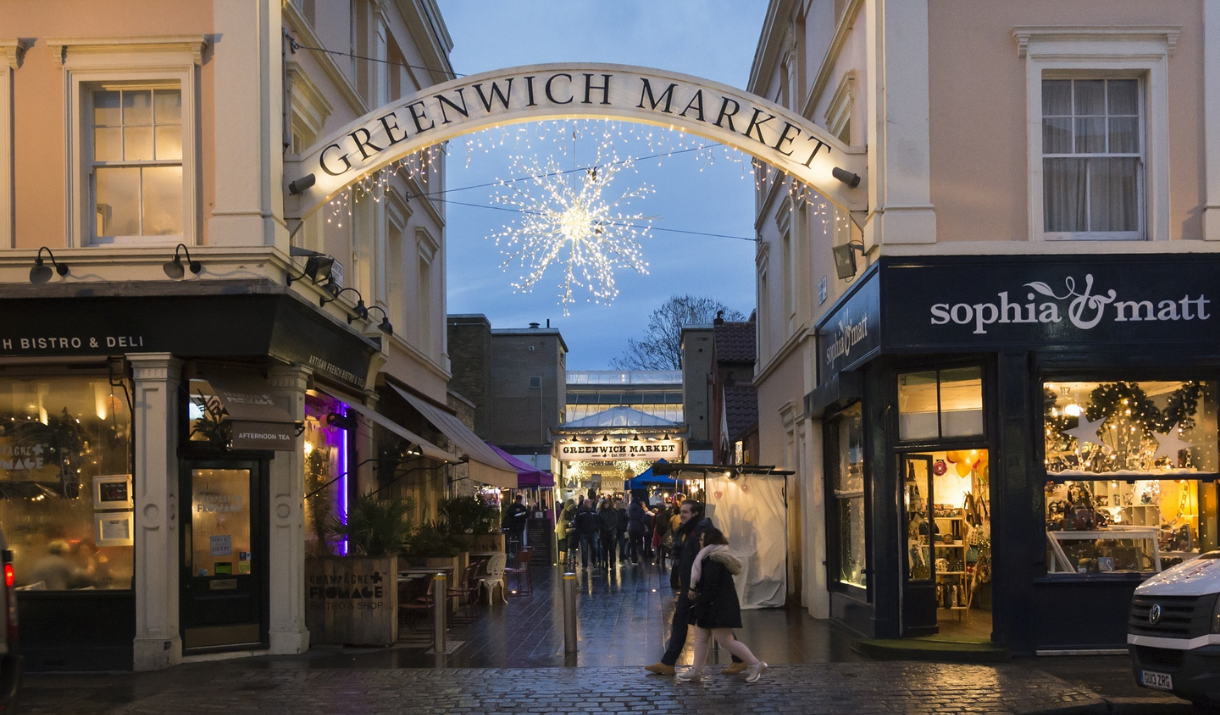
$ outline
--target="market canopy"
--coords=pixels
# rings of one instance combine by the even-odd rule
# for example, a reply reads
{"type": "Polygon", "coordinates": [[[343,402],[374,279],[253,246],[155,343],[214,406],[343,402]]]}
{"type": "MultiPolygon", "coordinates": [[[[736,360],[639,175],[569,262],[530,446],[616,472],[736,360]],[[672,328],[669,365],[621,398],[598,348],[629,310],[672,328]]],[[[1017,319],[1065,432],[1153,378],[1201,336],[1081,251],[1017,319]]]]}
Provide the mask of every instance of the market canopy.
{"type": "Polygon", "coordinates": [[[518,478],[516,470],[511,466],[489,445],[483,441],[455,415],[441,409],[395,386],[391,387],[439,431],[447,436],[469,460],[469,475],[472,480],[502,488],[517,488],[518,478]]]}
{"type": "Polygon", "coordinates": [[[654,472],[654,467],[661,465],[669,464],[666,459],[659,459],[654,465],[635,477],[624,482],[624,488],[628,490],[645,488],[646,485],[675,485],[675,479],[671,476],[654,472]]]}
{"type": "Polygon", "coordinates": [[[555,483],[553,475],[549,472],[541,470],[513,456],[491,443],[486,444],[512,467],[517,470],[517,488],[554,487],[555,483]]]}

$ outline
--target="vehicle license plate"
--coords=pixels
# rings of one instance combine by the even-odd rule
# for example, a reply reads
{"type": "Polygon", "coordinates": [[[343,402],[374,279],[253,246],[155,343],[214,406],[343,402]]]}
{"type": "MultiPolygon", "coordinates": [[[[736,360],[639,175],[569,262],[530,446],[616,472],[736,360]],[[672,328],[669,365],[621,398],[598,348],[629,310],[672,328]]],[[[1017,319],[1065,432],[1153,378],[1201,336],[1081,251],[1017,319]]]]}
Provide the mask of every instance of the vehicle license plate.
{"type": "Polygon", "coordinates": [[[1172,678],[1170,674],[1146,671],[1141,671],[1142,680],[1142,684],[1146,687],[1167,691],[1172,690],[1172,678]]]}

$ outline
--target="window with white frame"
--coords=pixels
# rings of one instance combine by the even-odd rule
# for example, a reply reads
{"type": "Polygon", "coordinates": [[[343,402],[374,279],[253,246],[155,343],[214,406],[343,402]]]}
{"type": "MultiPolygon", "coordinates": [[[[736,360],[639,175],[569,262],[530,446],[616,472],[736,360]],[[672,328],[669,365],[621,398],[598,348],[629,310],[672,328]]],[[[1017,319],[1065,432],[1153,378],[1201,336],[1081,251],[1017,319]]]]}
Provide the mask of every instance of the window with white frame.
{"type": "Polygon", "coordinates": [[[433,315],[435,302],[434,295],[433,267],[438,251],[438,247],[434,240],[421,228],[417,233],[418,255],[417,292],[416,309],[414,318],[418,327],[418,339],[417,348],[426,355],[431,356],[435,349],[437,342],[434,334],[435,326],[444,322],[433,315]]]}
{"type": "Polygon", "coordinates": [[[1042,83],[1042,126],[1044,229],[1048,237],[1092,237],[1118,239],[1142,239],[1142,195],[1143,149],[1140,81],[1133,78],[1043,78],[1042,83]]]}
{"type": "Polygon", "coordinates": [[[198,243],[199,221],[197,202],[196,97],[197,70],[208,41],[202,35],[136,38],[124,43],[47,39],[52,55],[63,66],[69,124],[67,163],[67,244],[71,246],[106,245],[125,243],[198,243]]]}
{"type": "Polygon", "coordinates": [[[1168,240],[1171,236],[1169,196],[1169,137],[1168,60],[1175,50],[1180,28],[1173,26],[1104,26],[1017,26],[1012,29],[1019,57],[1025,58],[1028,143],[1028,227],[1030,240],[1081,239],[1108,240],[1168,240]]]}
{"type": "Polygon", "coordinates": [[[104,85],[90,89],[88,97],[88,115],[91,120],[89,174],[94,218],[94,238],[99,242],[111,241],[119,237],[152,236],[181,236],[183,232],[182,91],[177,85],[154,86],[140,85],[104,85]]]}

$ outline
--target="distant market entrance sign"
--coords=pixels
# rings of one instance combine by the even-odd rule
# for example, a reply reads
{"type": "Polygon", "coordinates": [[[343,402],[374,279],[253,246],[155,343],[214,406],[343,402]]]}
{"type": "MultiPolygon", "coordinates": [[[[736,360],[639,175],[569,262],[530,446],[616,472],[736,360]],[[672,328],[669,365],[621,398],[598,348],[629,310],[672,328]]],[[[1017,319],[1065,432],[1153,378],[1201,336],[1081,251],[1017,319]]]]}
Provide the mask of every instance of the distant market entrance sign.
{"type": "Polygon", "coordinates": [[[594,439],[590,441],[561,440],[555,444],[559,460],[568,462],[579,461],[607,462],[625,460],[638,460],[655,461],[663,458],[669,461],[675,461],[681,458],[681,445],[679,440],[636,440],[621,442],[609,440],[594,439]]]}
{"type": "Polygon", "coordinates": [[[421,150],[465,134],[507,124],[571,118],[622,120],[678,129],[737,149],[796,178],[847,211],[860,211],[866,206],[866,157],[863,149],[849,149],[826,130],[762,97],[700,78],[637,67],[605,64],[546,64],[498,70],[453,80],[373,110],[312,147],[297,163],[286,162],[285,175],[296,201],[296,216],[307,216],[359,179],[421,150]]]}

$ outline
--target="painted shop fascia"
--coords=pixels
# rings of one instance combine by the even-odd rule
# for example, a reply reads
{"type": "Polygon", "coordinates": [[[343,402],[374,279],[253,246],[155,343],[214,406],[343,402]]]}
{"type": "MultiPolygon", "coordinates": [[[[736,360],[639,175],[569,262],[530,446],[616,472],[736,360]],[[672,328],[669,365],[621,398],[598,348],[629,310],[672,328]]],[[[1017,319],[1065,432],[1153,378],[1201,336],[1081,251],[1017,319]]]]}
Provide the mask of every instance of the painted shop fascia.
{"type": "MultiPolygon", "coordinates": [[[[928,462],[943,474],[944,455],[971,449],[991,457],[970,475],[988,474],[992,638],[1015,653],[1124,648],[1132,591],[1149,573],[1214,542],[1215,465],[1200,455],[1217,453],[1211,392],[1220,373],[1220,258],[1210,254],[881,257],[817,324],[818,385],[804,397],[805,416],[820,421],[825,431],[828,577],[832,617],[870,637],[900,637],[935,632],[948,613],[936,569],[923,583],[914,577],[909,525],[911,460],[931,455],[928,462]],[[1150,471],[1103,471],[1102,467],[1055,466],[1057,462],[1078,460],[1094,446],[1081,442],[1065,455],[1051,449],[1049,441],[1085,428],[1065,428],[1078,420],[1102,420],[1102,405],[1062,412],[1070,386],[1129,390],[1152,385],[1200,385],[1198,423],[1209,425],[1205,438],[1150,471]],[[1117,512],[1118,526],[1138,535],[1139,524],[1123,527],[1122,519],[1153,507],[1118,503],[1117,493],[1156,484],[1197,495],[1174,505],[1157,506],[1156,512],[1178,514],[1189,531],[1189,547],[1157,548],[1151,535],[1121,539],[1099,520],[1092,554],[1083,553],[1071,514],[1066,520],[1055,512],[1059,491],[1079,488],[1092,489],[1090,512],[1117,512]],[[945,373],[974,368],[981,379],[977,430],[946,430],[943,405],[939,431],[913,436],[900,385],[914,375],[931,375],[943,401],[945,373]],[[862,474],[863,548],[856,571],[839,562],[848,533],[833,511],[838,463],[855,464],[862,474]],[[839,454],[846,415],[859,422],[858,454],[839,454]],[[1126,571],[1116,561],[1116,554],[1141,550],[1154,552],[1126,571]],[[1048,390],[1061,399],[1052,408],[1048,390]]],[[[1148,432],[1147,440],[1168,440],[1163,428],[1148,432]]],[[[943,556],[939,536],[929,553],[943,556]]],[[[1099,445],[1108,436],[1087,433],[1099,445]]],[[[962,506],[936,501],[937,509],[962,506]]]]}

